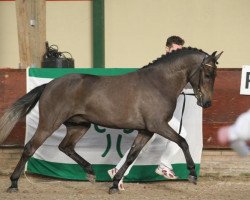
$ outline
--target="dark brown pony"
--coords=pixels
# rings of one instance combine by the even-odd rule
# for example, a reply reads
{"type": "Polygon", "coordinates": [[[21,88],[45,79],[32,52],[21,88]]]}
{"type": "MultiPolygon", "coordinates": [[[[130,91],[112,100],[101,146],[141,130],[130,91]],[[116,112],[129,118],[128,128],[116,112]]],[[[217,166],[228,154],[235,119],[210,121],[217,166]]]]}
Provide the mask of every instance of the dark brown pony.
{"type": "Polygon", "coordinates": [[[154,133],[156,133],[178,144],[184,153],[189,171],[189,180],[196,184],[197,178],[195,170],[195,165],[189,151],[189,147],[185,139],[176,133],[168,124],[176,107],[177,98],[180,94],[186,84],[190,82],[194,90],[195,95],[197,99],[197,104],[205,108],[211,106],[212,95],[217,66],[216,65],[218,59],[222,53],[216,55],[215,51],[211,56],[200,50],[192,48],[184,48],[162,56],[148,65],[134,72],[119,76],[100,76],[77,74],[72,74],[59,78],[53,80],[47,84],[42,85],[35,88],[15,102],[4,114],[0,121],[0,143],[4,141],[16,123],[30,112],[39,100],[39,122],[37,130],[31,140],[25,145],[23,153],[20,160],[11,176],[11,185],[8,190],[9,192],[18,191],[18,180],[26,162],[51,134],[63,124],[67,127],[67,134],[60,144],[59,149],[70,157],[80,165],[87,172],[89,181],[93,181],[95,177],[91,164],[75,152],[74,148],[76,144],[87,131],[92,123],[111,128],[124,129],[131,129],[138,130],[138,134],[134,141],[125,163],[115,176],[113,180],[113,185],[108,192],[113,193],[118,191],[118,184],[126,170],[138,155],[140,151],[154,133]]]}

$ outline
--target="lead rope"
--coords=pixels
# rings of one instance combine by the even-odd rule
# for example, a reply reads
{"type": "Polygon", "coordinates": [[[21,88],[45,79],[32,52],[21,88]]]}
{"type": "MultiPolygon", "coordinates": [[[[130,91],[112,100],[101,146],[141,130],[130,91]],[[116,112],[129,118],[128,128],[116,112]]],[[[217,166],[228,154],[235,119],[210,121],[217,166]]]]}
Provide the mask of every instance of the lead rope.
{"type": "Polygon", "coordinates": [[[183,98],[183,103],[181,115],[180,124],[178,133],[180,136],[182,129],[183,117],[185,109],[186,99],[186,95],[195,96],[195,94],[186,94],[183,92],[180,93],[182,94],[184,99],[183,98]]]}
{"type": "Polygon", "coordinates": [[[55,183],[59,183],[63,182],[59,180],[45,180],[44,179],[46,179],[44,176],[44,178],[42,182],[41,180],[42,178],[39,179],[39,183],[38,181],[34,181],[29,178],[27,173],[26,172],[25,170],[24,172],[24,176],[29,183],[33,186],[39,186],[39,184],[47,183],[51,183],[51,184],[55,183]]]}

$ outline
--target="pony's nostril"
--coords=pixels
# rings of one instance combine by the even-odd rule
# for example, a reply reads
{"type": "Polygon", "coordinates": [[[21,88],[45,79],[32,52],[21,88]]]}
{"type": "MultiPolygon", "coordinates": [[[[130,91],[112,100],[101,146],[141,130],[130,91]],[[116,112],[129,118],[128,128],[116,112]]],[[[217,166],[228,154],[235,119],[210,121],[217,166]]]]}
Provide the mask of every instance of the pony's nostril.
{"type": "Polygon", "coordinates": [[[206,108],[210,107],[212,105],[211,101],[207,101],[207,103],[206,101],[203,107],[206,108]]]}

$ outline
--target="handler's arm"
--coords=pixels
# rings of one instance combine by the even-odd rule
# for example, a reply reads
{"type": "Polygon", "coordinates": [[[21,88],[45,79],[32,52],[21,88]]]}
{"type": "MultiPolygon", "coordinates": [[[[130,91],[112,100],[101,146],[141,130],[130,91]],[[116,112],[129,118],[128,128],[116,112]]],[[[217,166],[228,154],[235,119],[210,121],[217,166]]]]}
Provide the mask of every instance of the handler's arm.
{"type": "Polygon", "coordinates": [[[234,124],[229,127],[229,140],[232,141],[239,139],[242,140],[250,140],[250,110],[248,110],[248,111],[244,113],[239,116],[234,124]]]}

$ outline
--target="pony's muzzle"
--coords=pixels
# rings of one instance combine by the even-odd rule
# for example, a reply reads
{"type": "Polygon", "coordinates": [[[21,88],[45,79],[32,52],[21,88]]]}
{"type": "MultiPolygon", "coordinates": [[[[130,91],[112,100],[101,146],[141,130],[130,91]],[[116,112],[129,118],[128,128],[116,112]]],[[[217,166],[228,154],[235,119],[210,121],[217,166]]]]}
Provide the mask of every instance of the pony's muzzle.
{"type": "Polygon", "coordinates": [[[199,99],[197,101],[197,105],[203,108],[207,108],[211,106],[212,104],[211,100],[203,101],[199,99]]]}
{"type": "Polygon", "coordinates": [[[204,102],[202,106],[203,108],[207,108],[211,106],[212,104],[212,103],[209,99],[209,101],[204,102]]]}

